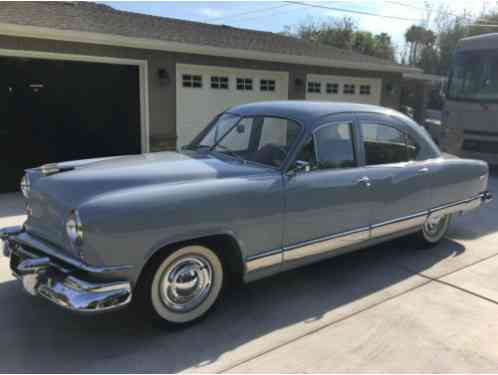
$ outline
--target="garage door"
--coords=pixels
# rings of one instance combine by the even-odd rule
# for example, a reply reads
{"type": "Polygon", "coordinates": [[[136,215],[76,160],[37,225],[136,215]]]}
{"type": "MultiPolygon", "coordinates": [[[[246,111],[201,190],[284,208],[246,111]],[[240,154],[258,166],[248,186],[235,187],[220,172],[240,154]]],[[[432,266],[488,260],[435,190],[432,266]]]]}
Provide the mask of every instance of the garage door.
{"type": "Polygon", "coordinates": [[[382,83],[381,79],[374,78],[370,78],[339,76],[315,75],[307,75],[306,96],[306,100],[323,101],[336,101],[362,103],[369,104],[380,105],[381,101],[381,93],[382,83]]]}
{"type": "Polygon", "coordinates": [[[139,74],[137,66],[117,65],[71,61],[0,57],[0,115],[2,119],[0,125],[0,149],[2,153],[0,160],[0,167],[2,174],[1,192],[17,190],[24,169],[51,162],[134,153],[141,153],[139,74]]]}
{"type": "Polygon", "coordinates": [[[251,102],[271,100],[283,100],[288,98],[288,73],[283,72],[237,69],[207,66],[177,64],[176,84],[177,94],[177,123],[178,147],[188,144],[208,123],[214,116],[232,106],[251,102]]]}

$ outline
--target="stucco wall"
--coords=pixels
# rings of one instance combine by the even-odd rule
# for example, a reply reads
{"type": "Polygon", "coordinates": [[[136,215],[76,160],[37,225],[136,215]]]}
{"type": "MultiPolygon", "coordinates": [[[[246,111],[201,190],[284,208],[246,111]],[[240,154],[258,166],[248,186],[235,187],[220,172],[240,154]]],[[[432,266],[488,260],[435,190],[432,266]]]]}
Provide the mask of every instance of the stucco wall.
{"type": "Polygon", "coordinates": [[[330,75],[337,75],[358,76],[383,78],[381,105],[397,109],[400,102],[400,95],[401,73],[392,73],[347,69],[328,68],[322,67],[258,61],[158,51],[80,43],[65,42],[28,38],[0,36],[0,49],[13,49],[45,52],[87,55],[148,60],[149,115],[151,150],[171,149],[176,147],[176,91],[175,87],[176,63],[222,66],[251,69],[285,71],[289,72],[289,99],[305,99],[305,94],[306,73],[330,75]],[[170,80],[169,84],[161,84],[158,78],[158,69],[165,69],[168,73],[170,80]],[[392,87],[392,94],[388,93],[388,86],[392,87]],[[299,80],[301,84],[295,84],[299,80]]]}

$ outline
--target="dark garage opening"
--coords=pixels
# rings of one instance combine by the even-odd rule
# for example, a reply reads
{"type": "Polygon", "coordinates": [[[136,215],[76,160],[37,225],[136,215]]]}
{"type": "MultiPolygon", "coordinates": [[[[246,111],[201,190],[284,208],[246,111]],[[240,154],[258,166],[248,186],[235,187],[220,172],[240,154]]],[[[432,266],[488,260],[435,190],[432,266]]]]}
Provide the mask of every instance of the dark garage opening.
{"type": "Polygon", "coordinates": [[[0,117],[1,177],[0,192],[16,191],[24,169],[52,162],[97,157],[120,155],[141,152],[141,140],[139,84],[139,66],[117,65],[69,61],[0,57],[0,117]]]}

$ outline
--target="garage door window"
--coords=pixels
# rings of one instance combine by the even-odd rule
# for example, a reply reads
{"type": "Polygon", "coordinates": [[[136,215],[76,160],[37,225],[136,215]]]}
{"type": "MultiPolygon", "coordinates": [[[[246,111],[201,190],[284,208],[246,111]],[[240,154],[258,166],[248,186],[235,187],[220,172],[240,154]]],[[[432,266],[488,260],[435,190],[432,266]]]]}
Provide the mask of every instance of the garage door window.
{"type": "Polygon", "coordinates": [[[337,83],[327,83],[326,90],[327,94],[338,94],[339,86],[337,83]]]}
{"type": "Polygon", "coordinates": [[[307,89],[308,93],[321,93],[321,82],[314,81],[310,81],[309,80],[307,89]]]}
{"type": "Polygon", "coordinates": [[[360,89],[359,91],[360,95],[370,95],[371,90],[371,86],[369,85],[360,85],[360,89]]]}
{"type": "Polygon", "coordinates": [[[416,159],[419,149],[416,143],[405,133],[393,127],[386,125],[374,123],[368,123],[366,122],[361,124],[361,129],[365,152],[366,165],[372,165],[394,163],[405,162],[416,159]]]}
{"type": "Polygon", "coordinates": [[[229,88],[228,77],[215,76],[211,76],[211,88],[214,89],[227,89],[229,88]]]}
{"type": "Polygon", "coordinates": [[[262,79],[260,82],[260,90],[263,91],[275,91],[275,80],[270,80],[262,79]]]}
{"type": "Polygon", "coordinates": [[[354,84],[344,84],[343,89],[343,93],[346,94],[354,95],[356,90],[356,88],[354,84]]]}
{"type": "Polygon", "coordinates": [[[253,80],[250,78],[237,78],[236,83],[237,81],[237,90],[252,90],[253,88],[253,80]]]}
{"type": "Polygon", "coordinates": [[[182,74],[182,83],[183,87],[188,88],[202,88],[202,77],[203,76],[199,75],[184,74],[183,76],[182,74]]]}

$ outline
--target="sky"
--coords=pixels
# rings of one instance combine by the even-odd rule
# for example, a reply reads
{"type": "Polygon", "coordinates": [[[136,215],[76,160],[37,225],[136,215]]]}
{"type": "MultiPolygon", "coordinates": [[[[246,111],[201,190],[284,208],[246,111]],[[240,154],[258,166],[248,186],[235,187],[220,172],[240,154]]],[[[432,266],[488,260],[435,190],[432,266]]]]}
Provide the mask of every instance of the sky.
{"type": "Polygon", "coordinates": [[[160,16],[217,24],[225,24],[230,26],[265,31],[278,32],[283,31],[286,25],[296,25],[310,19],[318,21],[325,21],[331,18],[341,18],[346,15],[352,17],[357,22],[359,29],[376,33],[385,32],[390,34],[399,54],[405,46],[404,31],[413,24],[420,24],[427,18],[426,3],[436,9],[444,5],[451,13],[459,14],[465,11],[475,14],[480,14],[484,10],[494,9],[497,5],[498,0],[344,0],[338,1],[302,1],[303,5],[281,1],[180,1],[146,1],[142,2],[134,1],[104,1],[104,3],[117,9],[160,16]],[[362,14],[351,13],[344,10],[372,13],[385,16],[391,16],[405,19],[384,18],[362,14]],[[324,8],[339,8],[343,10],[335,10],[324,8]],[[315,7],[306,6],[310,4],[315,7]]]}

